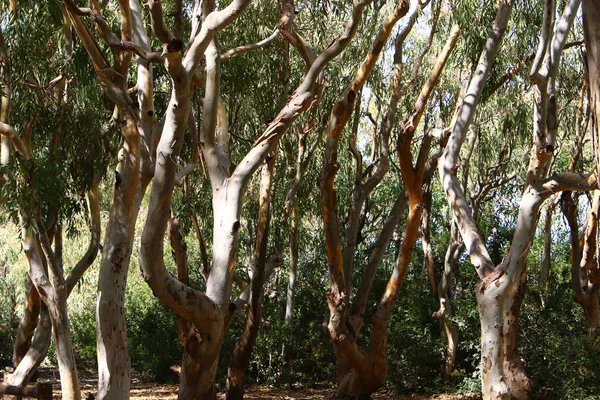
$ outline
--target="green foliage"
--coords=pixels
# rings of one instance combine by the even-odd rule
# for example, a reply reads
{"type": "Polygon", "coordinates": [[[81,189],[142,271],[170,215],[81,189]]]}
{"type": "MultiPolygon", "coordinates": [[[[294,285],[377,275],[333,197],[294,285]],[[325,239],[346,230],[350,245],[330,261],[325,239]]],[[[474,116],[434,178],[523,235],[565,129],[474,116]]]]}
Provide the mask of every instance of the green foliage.
{"type": "MultiPolygon", "coordinates": [[[[0,368],[7,366],[12,364],[13,347],[18,319],[17,309],[19,292],[21,288],[17,281],[17,274],[12,272],[17,270],[13,266],[17,260],[17,255],[13,248],[8,248],[6,252],[0,256],[0,292],[3,296],[0,296],[0,368]]],[[[6,244],[2,239],[2,245],[6,244]]]]}
{"type": "MultiPolygon", "coordinates": [[[[110,117],[114,106],[102,92],[86,51],[77,44],[70,58],[63,53],[61,1],[20,3],[20,17],[1,26],[10,49],[12,96],[11,123],[22,136],[31,127],[32,159],[15,158],[0,168],[3,223],[16,222],[21,211],[40,211],[41,216],[55,212],[69,233],[68,246],[79,247],[86,209],[83,197],[94,178],[103,178],[103,222],[111,207],[113,176],[106,172],[114,166],[122,139],[117,125],[110,117]],[[60,73],[68,77],[66,102],[47,84],[60,73]]],[[[284,323],[288,259],[265,286],[261,327],[246,378],[250,382],[297,385],[336,380],[335,357],[325,326],[328,313],[324,294],[329,286],[319,194],[316,183],[323,164],[324,145],[318,134],[325,128],[333,103],[358,69],[381,22],[394,2],[375,1],[368,9],[351,47],[325,69],[325,88],[319,99],[280,141],[275,174],[269,252],[288,255],[290,218],[282,218],[287,190],[296,173],[297,131],[308,129],[307,148],[318,145],[297,194],[300,214],[300,257],[293,326],[284,323]]],[[[527,63],[494,94],[490,91],[514,65],[536,49],[542,14],[541,3],[517,2],[506,37],[491,74],[472,128],[478,136],[464,179],[468,199],[499,174],[514,174],[514,178],[483,196],[475,217],[494,264],[500,264],[506,255],[513,237],[530,149],[533,116],[527,63]]],[[[447,383],[440,372],[445,352],[439,323],[430,315],[438,308],[424,270],[419,241],[390,326],[388,345],[389,376],[385,386],[397,393],[479,392],[479,318],[474,291],[479,280],[466,255],[461,256],[451,292],[453,312],[449,319],[460,330],[456,369],[447,383]]],[[[553,270],[547,289],[538,288],[540,240],[536,238],[529,259],[529,286],[521,313],[521,351],[538,398],[592,399],[600,389],[599,350],[588,345],[582,310],[571,301],[569,265],[570,248],[563,228],[553,231],[553,270]]],[[[276,116],[305,75],[306,66],[299,53],[280,36],[264,49],[240,54],[223,63],[221,74],[221,99],[228,113],[231,149],[229,170],[234,170],[254,141],[276,116]]],[[[454,0],[431,3],[443,7],[432,47],[397,107],[396,127],[408,116],[453,23],[461,25],[461,38],[431,99],[412,148],[416,157],[421,137],[433,127],[442,129],[450,124],[459,89],[475,66],[496,11],[497,1],[454,0]]],[[[172,311],[156,299],[137,274],[135,249],[128,285],[126,312],[132,368],[158,381],[176,380],[169,368],[180,362],[182,352],[172,311]]],[[[200,251],[190,217],[197,217],[209,260],[212,252],[213,207],[210,183],[199,166],[173,194],[173,210],[187,239],[191,286],[204,291],[200,251]]],[[[392,133],[390,172],[370,197],[356,253],[352,281],[355,290],[390,206],[403,187],[396,153],[397,130],[392,133]]],[[[583,70],[577,48],[564,53],[558,88],[561,124],[552,173],[568,170],[583,70]]],[[[24,268],[15,267],[21,254],[18,244],[2,240],[0,261],[0,365],[10,360],[24,268]]],[[[392,40],[363,91],[358,126],[358,145],[366,164],[380,162],[371,159],[373,126],[367,112],[380,124],[390,93],[392,40]]],[[[351,3],[339,0],[309,1],[293,24],[318,55],[341,32],[351,3]]],[[[70,318],[76,353],[87,369],[96,368],[94,292],[96,276],[84,278],[70,305],[70,318]]],[[[258,1],[229,27],[218,34],[221,53],[240,45],[254,43],[270,35],[280,16],[279,3],[258,1]]],[[[242,214],[236,271],[248,281],[256,233],[258,176],[251,178],[242,214]]],[[[448,243],[452,212],[434,175],[431,224],[434,258],[439,277],[448,243]]],[[[341,228],[353,196],[356,164],[349,151],[349,125],[341,136],[335,185],[341,228]]],[[[388,281],[401,240],[404,216],[373,283],[359,344],[368,344],[369,322],[388,281]]],[[[427,8],[403,46],[403,77],[407,79],[430,34],[431,10],[427,8]]],[[[222,383],[232,350],[244,324],[244,309],[233,320],[223,345],[217,376],[222,383]]],[[[161,116],[170,97],[170,79],[161,65],[153,66],[156,114],[161,116]]],[[[108,24],[117,32],[120,18],[117,4],[111,1],[102,9],[108,24]]],[[[181,168],[198,152],[187,134],[178,163],[181,168]]],[[[203,90],[199,87],[192,100],[193,116],[201,127],[203,90]]],[[[576,169],[587,172],[596,163],[588,145],[576,169]]],[[[174,1],[164,1],[167,26],[174,21],[174,1]]],[[[78,253],[65,251],[67,271],[78,253]]],[[[183,18],[183,39],[190,31],[190,18],[183,18]]],[[[183,14],[190,16],[192,3],[186,0],[183,14]]],[[[132,65],[128,86],[135,85],[132,65]]],[[[153,50],[163,45],[152,38],[153,50]]],[[[166,263],[173,272],[171,257],[166,256],[166,263]]],[[[19,234],[13,229],[10,234],[16,242],[19,234]]],[[[85,19],[91,32],[95,32],[92,22],[85,19]]],[[[100,41],[106,55],[110,50],[100,41]]]]}
{"type": "Polygon", "coordinates": [[[146,286],[138,286],[130,289],[125,311],[128,333],[128,342],[133,368],[140,373],[146,374],[156,381],[162,382],[176,379],[175,374],[168,369],[172,366],[180,363],[182,351],[176,328],[175,316],[169,308],[154,297],[146,286]]]}
{"type": "Polygon", "coordinates": [[[69,314],[74,348],[79,361],[78,367],[83,368],[87,370],[92,371],[97,369],[96,334],[95,327],[96,329],[95,310],[94,304],[89,304],[84,309],[69,314]]]}

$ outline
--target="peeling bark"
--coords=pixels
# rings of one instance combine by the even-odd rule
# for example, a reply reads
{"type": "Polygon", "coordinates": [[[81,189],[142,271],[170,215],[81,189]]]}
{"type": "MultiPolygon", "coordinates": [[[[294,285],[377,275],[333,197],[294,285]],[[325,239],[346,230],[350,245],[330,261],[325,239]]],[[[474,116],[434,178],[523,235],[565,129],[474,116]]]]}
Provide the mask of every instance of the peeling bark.
{"type": "MultiPolygon", "coordinates": [[[[418,99],[414,111],[403,125],[399,147],[400,164],[408,197],[409,214],[401,251],[398,256],[395,268],[373,318],[369,349],[361,348],[355,340],[362,325],[365,304],[375,272],[399,218],[404,202],[403,196],[399,196],[380,234],[362,279],[356,302],[348,313],[350,287],[348,275],[352,272],[353,254],[360,211],[367,197],[377,185],[387,170],[388,138],[393,125],[395,109],[400,96],[401,52],[403,39],[412,25],[397,36],[392,95],[382,127],[380,167],[371,177],[362,185],[362,159],[355,148],[353,152],[357,163],[357,175],[353,205],[349,213],[346,237],[348,241],[342,256],[337,222],[335,193],[333,183],[337,170],[337,149],[340,133],[349,117],[349,105],[354,104],[354,90],[359,89],[366,78],[372,58],[370,53],[354,79],[339,99],[332,111],[328,129],[328,138],[323,171],[319,179],[326,237],[326,246],[330,279],[330,286],[327,297],[330,313],[328,329],[336,354],[339,382],[337,396],[344,398],[350,396],[369,395],[382,384],[387,374],[386,350],[389,321],[418,235],[422,206],[422,179],[431,141],[426,135],[418,158],[414,167],[409,144],[423,114],[430,95],[437,82],[450,53],[458,37],[458,29],[454,29],[418,99]]],[[[372,44],[372,49],[378,48],[379,35],[372,44]]]]}
{"type": "Polygon", "coordinates": [[[579,227],[577,222],[578,208],[571,192],[564,192],[561,196],[561,208],[569,226],[571,247],[571,265],[572,295],[574,300],[582,307],[588,332],[588,345],[593,346],[596,340],[596,328],[600,326],[600,304],[598,298],[599,271],[597,262],[594,257],[597,246],[598,213],[600,209],[600,192],[596,190],[593,203],[587,215],[586,224],[581,235],[579,233],[579,227]]]}
{"type": "Polygon", "coordinates": [[[463,192],[456,176],[459,152],[481,96],[484,85],[497,52],[512,9],[512,1],[502,1],[489,37],[469,86],[459,117],[453,127],[453,132],[439,165],[440,178],[470,257],[481,279],[477,292],[482,332],[481,341],[482,367],[482,390],[484,399],[528,398],[529,383],[519,356],[517,346],[519,313],[526,286],[526,260],[539,218],[538,211],[545,200],[555,193],[567,190],[591,190],[597,185],[595,177],[568,173],[546,177],[553,152],[557,129],[555,82],[562,50],[579,5],[579,0],[573,0],[567,3],[555,33],[550,34],[553,25],[554,3],[550,0],[546,4],[546,12],[538,50],[530,76],[536,87],[533,138],[533,147],[515,231],[509,251],[501,264],[494,266],[476,227],[473,215],[469,209],[463,192]]]}

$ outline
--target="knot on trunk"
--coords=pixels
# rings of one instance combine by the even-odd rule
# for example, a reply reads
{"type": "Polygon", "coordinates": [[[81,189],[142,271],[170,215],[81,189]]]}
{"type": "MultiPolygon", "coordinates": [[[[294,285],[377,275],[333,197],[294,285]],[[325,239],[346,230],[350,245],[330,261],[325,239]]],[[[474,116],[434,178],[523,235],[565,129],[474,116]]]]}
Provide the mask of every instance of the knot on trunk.
{"type": "Polygon", "coordinates": [[[175,38],[168,42],[168,43],[164,44],[164,52],[167,53],[175,53],[181,51],[183,48],[183,42],[179,39],[175,38]]]}
{"type": "Polygon", "coordinates": [[[121,272],[123,263],[125,259],[125,250],[123,246],[119,246],[117,247],[116,247],[111,256],[111,267],[114,272],[117,273],[121,272]]]}
{"type": "Polygon", "coordinates": [[[237,220],[233,223],[232,228],[232,234],[233,234],[237,233],[241,225],[239,220],[237,220]]]}

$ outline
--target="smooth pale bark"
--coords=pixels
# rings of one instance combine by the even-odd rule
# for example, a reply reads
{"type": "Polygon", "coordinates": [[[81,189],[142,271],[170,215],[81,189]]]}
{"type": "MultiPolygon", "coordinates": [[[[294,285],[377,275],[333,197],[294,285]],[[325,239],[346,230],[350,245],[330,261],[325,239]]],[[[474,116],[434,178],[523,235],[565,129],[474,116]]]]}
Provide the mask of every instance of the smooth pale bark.
{"type": "Polygon", "coordinates": [[[6,381],[9,385],[18,386],[24,386],[28,384],[35,372],[46,356],[50,343],[52,331],[52,327],[47,309],[44,306],[40,312],[40,316],[35,328],[35,331],[27,351],[15,366],[16,367],[13,373],[7,377],[6,381]]]}
{"type": "Polygon", "coordinates": [[[149,209],[140,249],[140,261],[144,278],[153,291],[154,295],[195,326],[195,330],[188,335],[184,348],[184,360],[182,364],[179,398],[203,398],[204,393],[195,394],[198,384],[198,370],[203,371],[210,369],[218,352],[222,334],[222,318],[216,304],[203,294],[185,285],[166,271],[163,259],[163,238],[170,215],[171,197],[174,186],[177,167],[175,159],[181,148],[183,136],[187,126],[190,109],[189,101],[190,87],[188,75],[182,66],[182,56],[178,49],[167,54],[167,69],[172,79],[173,89],[172,96],[168,106],[161,138],[156,151],[157,157],[153,183],[150,194],[149,209]]]}
{"type": "MultiPolygon", "coordinates": [[[[77,368],[75,362],[67,309],[67,299],[71,289],[84,271],[94,260],[98,245],[100,219],[97,197],[93,194],[89,199],[95,199],[96,203],[90,205],[92,217],[92,228],[93,232],[90,247],[84,257],[73,270],[71,275],[66,279],[64,275],[62,253],[62,235],[60,225],[52,217],[50,230],[46,228],[40,216],[31,217],[25,209],[20,210],[21,239],[23,247],[29,263],[29,275],[32,282],[46,307],[52,327],[55,343],[60,375],[63,399],[81,399],[77,368]],[[55,249],[52,249],[51,238],[55,238],[55,249]]],[[[0,122],[0,134],[9,137],[11,142],[21,159],[30,160],[32,151],[31,144],[31,130],[34,122],[30,122],[26,127],[22,140],[13,128],[6,124],[0,122]]],[[[27,361],[30,365],[24,365],[18,378],[26,378],[29,373],[25,370],[36,362],[33,357],[42,357],[38,354],[33,354],[27,361]]],[[[44,339],[48,342],[46,336],[39,336],[35,348],[30,348],[33,352],[44,349],[47,345],[43,343],[44,339]]],[[[33,176],[33,170],[29,170],[27,175],[30,180],[33,176]]],[[[37,203],[37,211],[42,208],[41,203],[37,203]]],[[[97,185],[93,184],[92,191],[97,191],[97,185]]]]}
{"type": "MultiPolygon", "coordinates": [[[[538,57],[543,63],[535,64],[530,76],[536,87],[533,148],[515,231],[510,249],[503,262],[496,268],[492,263],[484,243],[479,234],[456,175],[460,147],[464,140],[493,61],[497,53],[512,7],[512,2],[501,1],[494,25],[468,89],[464,104],[443,157],[439,163],[440,178],[471,259],[482,281],[476,291],[479,307],[482,332],[481,343],[482,365],[482,391],[485,399],[528,398],[529,383],[519,356],[517,345],[519,312],[524,295],[526,279],[526,258],[535,233],[540,206],[550,195],[573,187],[577,190],[589,190],[596,186],[595,177],[587,177],[569,173],[546,178],[557,129],[554,88],[561,52],[578,6],[578,0],[573,0],[567,4],[555,34],[550,38],[547,30],[542,31],[538,57]]],[[[553,17],[554,11],[546,13],[544,25],[553,17]]],[[[550,1],[546,7],[554,7],[550,1]]]]}
{"type": "MultiPolygon", "coordinates": [[[[214,218],[213,243],[220,243],[219,247],[214,247],[211,271],[207,284],[207,296],[218,305],[225,320],[229,318],[227,310],[230,300],[234,266],[240,222],[240,216],[243,197],[248,181],[277,142],[280,136],[284,134],[295,119],[311,105],[318,87],[317,80],[326,65],[346,48],[356,31],[365,3],[359,2],[353,7],[351,20],[347,23],[344,33],[317,57],[300,85],[284,107],[261,136],[256,140],[251,149],[241,161],[230,176],[228,172],[228,133],[225,124],[226,118],[221,118],[220,131],[217,127],[218,116],[220,112],[218,108],[219,60],[217,48],[209,46],[207,50],[207,70],[206,93],[204,101],[203,133],[202,148],[213,189],[213,206],[214,218]]],[[[208,382],[214,382],[214,366],[202,379],[200,385],[206,387],[208,382]]]]}
{"type": "MultiPolygon", "coordinates": [[[[98,284],[96,313],[98,366],[98,399],[129,399],[131,365],[127,344],[127,332],[124,308],[127,279],[133,244],[135,224],[139,210],[139,202],[135,199],[142,197],[146,187],[140,182],[140,148],[146,147],[141,144],[139,127],[122,107],[119,116],[126,121],[122,126],[122,134],[125,140],[119,155],[120,161],[115,173],[115,182],[112,207],[105,235],[98,284]]],[[[122,30],[122,39],[131,41],[133,37],[132,11],[128,2],[120,2],[122,30]]],[[[128,59],[117,59],[115,69],[126,77],[132,53],[122,52],[128,55],[128,59]]],[[[138,63],[138,92],[146,87],[148,80],[138,63]]],[[[120,90],[125,91],[127,87],[126,82],[121,82],[120,90]]],[[[142,29],[136,23],[136,30],[142,29]]]]}
{"type": "MultiPolygon", "coordinates": [[[[2,31],[0,29],[0,52],[1,74],[2,83],[3,87],[2,94],[0,98],[0,122],[9,124],[10,110],[11,77],[10,72],[10,61],[6,47],[6,45],[2,31]]],[[[10,157],[10,139],[2,134],[0,141],[0,165],[7,165],[10,157]]]]}
{"type": "Polygon", "coordinates": [[[276,145],[271,156],[266,158],[261,169],[259,188],[258,218],[256,232],[256,239],[252,269],[251,292],[243,331],[233,350],[228,370],[226,387],[227,391],[226,400],[242,400],[244,393],[244,375],[249,363],[251,354],[257,339],[261,319],[263,290],[266,275],[265,270],[267,258],[267,251],[270,217],[271,217],[270,208],[273,185],[273,176],[275,164],[275,156],[278,150],[276,145]]]}
{"type": "Polygon", "coordinates": [[[547,207],[545,216],[544,225],[544,246],[542,254],[541,264],[540,271],[540,279],[539,283],[541,288],[545,290],[550,272],[551,262],[552,236],[552,218],[554,210],[553,204],[547,207]]]}
{"type": "Polygon", "coordinates": [[[290,228],[290,232],[289,237],[290,243],[289,258],[290,256],[289,273],[289,279],[286,294],[286,304],[284,324],[288,326],[291,326],[293,318],[294,298],[297,274],[298,262],[298,232],[299,212],[299,208],[296,200],[294,200],[291,211],[290,228]]]}
{"type": "Polygon", "coordinates": [[[120,164],[115,172],[115,182],[113,204],[106,228],[99,274],[96,312],[99,385],[98,398],[125,399],[129,398],[130,378],[130,360],[127,345],[127,338],[124,305],[128,270],[133,244],[135,223],[140,206],[135,200],[138,191],[139,179],[139,138],[135,124],[131,119],[127,119],[127,125],[122,129],[127,140],[120,153],[122,158],[120,164]]]}
{"type": "MultiPolygon", "coordinates": [[[[494,266],[483,241],[478,233],[475,221],[465,197],[464,192],[456,174],[459,164],[460,149],[466,138],[466,134],[473,118],[485,84],[495,58],[498,52],[512,9],[513,2],[502,0],[500,4],[495,20],[477,66],[465,95],[461,108],[452,128],[452,133],[439,163],[440,180],[454,214],[454,219],[459,229],[472,262],[476,268],[479,276],[483,279],[493,271],[494,266]]],[[[501,389],[494,385],[503,384],[502,369],[495,369],[491,380],[489,372],[493,365],[498,365],[503,361],[499,360],[492,364],[493,358],[487,353],[490,342],[498,357],[501,343],[498,339],[500,334],[497,326],[496,331],[490,330],[490,323],[493,329],[494,318],[489,318],[482,311],[495,306],[493,295],[486,297],[478,295],[482,332],[482,388],[485,398],[503,398],[507,392],[506,384],[501,389]],[[500,382],[491,382],[492,378],[500,382]]],[[[502,316],[497,313],[493,317],[499,318],[498,321],[502,321],[502,316]]]]}
{"type": "MultiPolygon", "coordinates": [[[[81,399],[77,369],[75,362],[66,304],[67,294],[67,289],[62,272],[62,266],[54,264],[54,260],[49,260],[53,283],[51,284],[43,265],[39,239],[26,226],[30,225],[26,216],[21,218],[22,237],[23,247],[29,262],[29,274],[41,297],[48,310],[52,326],[53,334],[56,346],[56,352],[59,368],[63,400],[77,400],[81,399]]],[[[49,254],[50,250],[47,242],[44,246],[44,253],[49,254]]]]}
{"type": "MultiPolygon", "coordinates": [[[[52,329],[50,318],[47,308],[44,305],[41,309],[40,317],[35,328],[35,332],[26,353],[19,361],[15,363],[15,372],[8,377],[7,382],[12,385],[17,386],[23,386],[27,385],[37,368],[45,358],[50,344],[52,329]]],[[[97,181],[94,181],[88,195],[88,208],[90,212],[90,227],[91,233],[90,242],[87,250],[79,262],[73,268],[71,272],[65,281],[67,293],[67,297],[83,274],[93,263],[96,258],[99,249],[100,233],[100,224],[99,193],[97,181]]],[[[37,296],[37,291],[34,286],[33,290],[37,296]]],[[[43,257],[42,262],[46,261],[43,257]]]]}
{"type": "Polygon", "coordinates": [[[452,311],[450,296],[450,288],[451,280],[458,266],[458,262],[464,248],[463,244],[456,228],[453,223],[453,228],[451,234],[451,243],[448,247],[444,261],[444,268],[441,280],[438,286],[438,300],[440,305],[440,309],[433,316],[440,318],[446,345],[446,352],[444,366],[444,374],[447,380],[451,379],[451,375],[454,370],[456,361],[458,346],[458,329],[452,322],[449,317],[452,311]]]}
{"type": "Polygon", "coordinates": [[[80,15],[93,15],[103,39],[110,44],[115,60],[114,70],[119,74],[117,79],[107,79],[106,75],[99,72],[98,77],[105,92],[119,109],[124,144],[119,153],[119,162],[116,170],[113,203],[105,235],[98,287],[98,296],[96,313],[99,384],[98,398],[125,399],[129,397],[130,377],[130,361],[128,353],[124,309],[126,281],[133,243],[135,222],[144,193],[152,174],[150,159],[153,147],[152,132],[156,119],[153,108],[151,71],[147,62],[138,58],[138,95],[141,112],[140,116],[132,110],[125,79],[131,59],[131,53],[111,45],[129,43],[135,39],[138,48],[142,53],[149,50],[149,42],[142,23],[137,1],[119,1],[121,20],[121,40],[112,33],[102,18],[99,10],[80,9],[72,2],[66,1],[69,17],[97,71],[110,71],[111,67],[103,53],[80,19],[80,15]]]}
{"type": "Polygon", "coordinates": [[[16,368],[29,350],[32,338],[38,324],[40,309],[40,299],[37,290],[27,274],[25,281],[26,295],[23,306],[23,315],[20,320],[17,329],[13,354],[13,364],[16,368]]]}
{"type": "MultiPolygon", "coordinates": [[[[125,294],[127,275],[133,243],[135,223],[139,209],[139,204],[143,195],[139,195],[145,188],[140,182],[140,146],[140,131],[138,127],[139,116],[132,110],[131,102],[127,94],[126,77],[131,58],[130,52],[122,52],[117,46],[111,46],[115,62],[114,71],[102,50],[81,20],[81,16],[92,15],[104,40],[110,43],[119,40],[108,28],[101,16],[100,10],[80,9],[72,1],[66,0],[65,4],[69,17],[74,28],[98,73],[98,79],[104,91],[118,108],[124,142],[119,154],[118,164],[115,173],[115,183],[112,207],[106,229],[100,268],[96,311],[97,331],[96,335],[98,359],[98,399],[129,399],[130,377],[130,360],[128,351],[124,309],[125,294]],[[109,71],[118,72],[114,77],[109,71]]],[[[121,40],[129,42],[133,39],[132,9],[128,1],[119,1],[122,23],[121,40]]],[[[138,88],[148,88],[148,79],[142,79],[138,88]]],[[[134,34],[138,35],[144,30],[137,26],[134,34]]],[[[134,3],[134,15],[136,10],[134,3]]]]}

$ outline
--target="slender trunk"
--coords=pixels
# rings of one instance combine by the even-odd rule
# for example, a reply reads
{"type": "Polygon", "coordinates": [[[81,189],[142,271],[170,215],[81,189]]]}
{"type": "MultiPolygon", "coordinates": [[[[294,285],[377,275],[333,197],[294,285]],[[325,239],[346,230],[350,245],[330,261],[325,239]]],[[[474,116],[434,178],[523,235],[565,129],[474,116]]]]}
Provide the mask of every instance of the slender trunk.
{"type": "MultiPolygon", "coordinates": [[[[6,45],[2,31],[0,31],[0,52],[1,74],[1,78],[3,86],[3,92],[0,98],[0,121],[7,124],[10,123],[10,100],[11,90],[10,61],[7,50],[6,45]]],[[[0,139],[0,165],[7,165],[10,158],[10,141],[9,137],[2,135],[0,139]]],[[[14,1],[11,1],[11,11],[15,11],[12,8],[14,1]]]]}
{"type": "Polygon", "coordinates": [[[297,199],[294,197],[292,208],[292,215],[290,223],[290,253],[289,276],[289,280],[286,295],[285,325],[291,326],[293,315],[294,297],[298,260],[298,232],[299,212],[297,199]]]}
{"type": "Polygon", "coordinates": [[[546,210],[545,220],[544,225],[544,246],[542,255],[540,275],[540,279],[539,283],[541,288],[545,289],[549,275],[551,264],[551,262],[552,230],[551,232],[552,224],[552,216],[554,209],[553,205],[549,205],[546,210]]]}
{"type": "Polygon", "coordinates": [[[579,227],[577,222],[578,208],[570,192],[564,192],[561,197],[563,213],[569,226],[571,247],[571,263],[572,297],[583,309],[588,335],[588,343],[591,347],[596,339],[596,329],[600,324],[600,305],[598,301],[598,283],[594,278],[594,272],[598,270],[593,261],[596,249],[597,241],[598,212],[600,201],[600,193],[596,192],[592,205],[588,213],[582,236],[579,232],[579,227]]]}
{"type": "Polygon", "coordinates": [[[447,380],[451,380],[451,375],[454,370],[456,361],[458,342],[458,328],[451,322],[450,317],[452,310],[450,295],[451,281],[458,266],[459,259],[464,247],[455,224],[452,224],[451,235],[451,242],[447,250],[444,262],[444,268],[438,289],[438,300],[440,308],[433,316],[440,318],[441,322],[444,339],[446,346],[446,351],[444,365],[444,375],[447,380]]]}
{"type": "Polygon", "coordinates": [[[34,334],[38,321],[40,313],[40,298],[36,288],[32,283],[28,274],[25,279],[26,297],[25,296],[23,315],[18,325],[14,348],[13,355],[13,364],[15,368],[18,366],[29,350],[33,334],[34,334]]]}
{"type": "Polygon", "coordinates": [[[15,370],[7,379],[8,385],[20,386],[24,386],[28,384],[37,369],[46,356],[50,345],[52,331],[52,327],[48,311],[45,306],[41,308],[40,317],[37,324],[33,338],[27,351],[17,365],[15,363],[15,370]]]}
{"type": "Polygon", "coordinates": [[[124,303],[129,266],[133,245],[135,224],[139,210],[142,196],[137,192],[144,193],[147,182],[140,184],[139,179],[140,160],[139,155],[139,137],[133,121],[128,117],[127,124],[123,129],[125,132],[126,142],[121,151],[123,155],[122,160],[115,174],[115,183],[112,209],[106,229],[103,247],[98,284],[96,313],[98,366],[98,399],[129,399],[130,379],[130,359],[127,344],[127,336],[124,303]]]}
{"type": "Polygon", "coordinates": [[[452,373],[454,372],[455,368],[458,346],[458,329],[447,316],[444,316],[441,322],[443,335],[446,348],[445,358],[443,367],[444,377],[447,381],[452,381],[452,373]]]}
{"type": "Polygon", "coordinates": [[[67,310],[67,303],[68,289],[63,276],[62,265],[57,263],[52,252],[48,238],[43,227],[38,224],[40,233],[34,234],[30,225],[30,220],[27,215],[21,215],[21,224],[22,244],[29,263],[29,274],[40,295],[41,299],[47,307],[52,326],[56,348],[56,355],[58,360],[63,400],[79,400],[81,396],[76,365],[75,361],[67,310]],[[44,255],[48,262],[53,283],[51,285],[43,261],[44,255]],[[38,249],[43,248],[43,255],[38,249]]]}
{"type": "Polygon", "coordinates": [[[56,292],[56,305],[49,307],[50,317],[52,324],[56,349],[56,353],[60,374],[62,397],[63,400],[81,400],[81,395],[77,369],[75,361],[70,327],[67,310],[67,293],[66,288],[59,288],[56,292]]]}
{"type": "Polygon", "coordinates": [[[450,317],[452,310],[450,296],[450,292],[451,282],[461,253],[463,249],[463,245],[456,226],[453,222],[451,226],[450,242],[446,252],[443,269],[440,281],[435,290],[436,299],[439,305],[439,309],[433,313],[433,317],[439,319],[441,324],[443,339],[446,346],[446,351],[443,369],[445,379],[450,381],[452,372],[454,371],[457,353],[458,339],[458,330],[451,321],[450,317]]]}
{"type": "Polygon", "coordinates": [[[252,271],[251,294],[244,329],[240,338],[234,348],[229,366],[227,380],[227,400],[239,400],[243,399],[244,390],[243,381],[258,334],[261,318],[262,308],[263,288],[266,276],[265,270],[266,266],[270,216],[270,208],[273,180],[273,174],[277,149],[277,144],[270,156],[266,158],[261,170],[261,176],[259,190],[258,219],[256,239],[252,271]]]}

